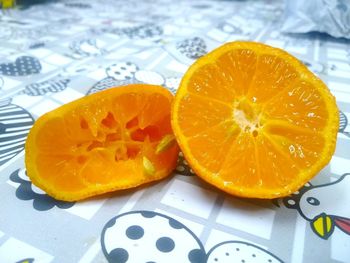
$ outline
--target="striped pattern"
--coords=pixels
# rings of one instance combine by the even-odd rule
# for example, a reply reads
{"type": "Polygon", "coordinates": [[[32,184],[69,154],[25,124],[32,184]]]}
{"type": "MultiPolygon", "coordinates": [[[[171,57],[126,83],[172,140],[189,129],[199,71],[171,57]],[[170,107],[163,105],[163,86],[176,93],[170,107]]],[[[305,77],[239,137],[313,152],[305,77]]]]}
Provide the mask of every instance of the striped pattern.
{"type": "Polygon", "coordinates": [[[348,124],[348,121],[346,116],[343,112],[339,111],[340,117],[339,132],[344,132],[344,131],[348,124]]]}
{"type": "Polygon", "coordinates": [[[16,105],[10,104],[4,104],[6,105],[0,103],[0,166],[2,165],[12,158],[24,149],[25,141],[30,129],[34,123],[34,119],[32,117],[27,111],[16,105]]]}
{"type": "Polygon", "coordinates": [[[96,83],[87,93],[87,95],[91,94],[113,87],[117,87],[126,85],[131,84],[140,83],[140,82],[133,78],[128,79],[124,80],[117,80],[111,77],[106,77],[108,78],[105,78],[96,83]]]}
{"type": "Polygon", "coordinates": [[[340,116],[339,131],[341,133],[350,138],[350,132],[344,130],[346,129],[348,125],[348,121],[347,117],[343,112],[339,111],[340,116]]]}
{"type": "Polygon", "coordinates": [[[62,91],[67,88],[69,81],[70,83],[70,79],[58,79],[60,80],[54,79],[50,79],[52,80],[48,80],[41,82],[37,83],[33,83],[25,87],[24,93],[30,96],[42,96],[49,92],[56,93],[62,91]]]}

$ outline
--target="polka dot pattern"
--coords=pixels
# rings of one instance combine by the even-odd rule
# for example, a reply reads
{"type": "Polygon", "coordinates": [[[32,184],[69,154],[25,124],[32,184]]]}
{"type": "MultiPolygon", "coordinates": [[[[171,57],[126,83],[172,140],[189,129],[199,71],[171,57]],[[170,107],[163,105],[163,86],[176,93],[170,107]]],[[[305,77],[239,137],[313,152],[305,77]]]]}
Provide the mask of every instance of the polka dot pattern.
{"type": "Polygon", "coordinates": [[[114,249],[110,252],[109,257],[111,260],[111,262],[120,263],[126,263],[128,261],[129,255],[127,251],[125,249],[121,248],[117,248],[115,249],[114,249]]]}
{"type": "Polygon", "coordinates": [[[27,56],[21,56],[16,59],[15,62],[9,63],[4,63],[0,64],[0,73],[1,75],[18,77],[21,76],[25,76],[33,74],[37,74],[41,72],[42,67],[39,60],[33,57],[27,56]]]}
{"type": "Polygon", "coordinates": [[[175,245],[175,243],[171,238],[167,237],[162,237],[158,239],[156,243],[156,247],[157,247],[159,251],[166,253],[172,251],[174,249],[175,245]]]}
{"type": "Polygon", "coordinates": [[[228,241],[222,243],[215,246],[208,252],[207,259],[206,263],[246,263],[250,262],[255,263],[281,263],[282,261],[277,257],[268,251],[255,245],[249,243],[238,241],[228,241]]]}
{"type": "Polygon", "coordinates": [[[120,28],[118,28],[111,30],[111,32],[120,36],[125,36],[131,39],[144,39],[151,38],[159,36],[163,34],[163,29],[159,26],[155,24],[151,23],[147,23],[139,26],[120,28]]]}
{"type": "Polygon", "coordinates": [[[134,75],[138,69],[138,66],[131,62],[119,62],[121,63],[117,63],[110,66],[106,69],[106,74],[110,77],[114,78],[116,80],[124,80],[133,79],[134,77],[134,75]]]}
{"type": "Polygon", "coordinates": [[[190,39],[186,39],[178,43],[177,44],[177,48],[180,52],[186,56],[191,59],[196,59],[206,54],[207,52],[206,48],[207,48],[205,41],[202,38],[196,37],[190,39]]]}
{"type": "Polygon", "coordinates": [[[126,234],[128,238],[135,240],[142,238],[144,234],[144,232],[143,228],[137,225],[134,225],[129,227],[128,228],[126,231],[126,234]]]}
{"type": "Polygon", "coordinates": [[[203,246],[193,232],[180,222],[170,217],[151,211],[135,211],[120,215],[112,219],[106,224],[102,234],[102,249],[104,254],[109,262],[174,262],[174,258],[178,262],[204,263],[205,255],[205,251],[203,246]]]}

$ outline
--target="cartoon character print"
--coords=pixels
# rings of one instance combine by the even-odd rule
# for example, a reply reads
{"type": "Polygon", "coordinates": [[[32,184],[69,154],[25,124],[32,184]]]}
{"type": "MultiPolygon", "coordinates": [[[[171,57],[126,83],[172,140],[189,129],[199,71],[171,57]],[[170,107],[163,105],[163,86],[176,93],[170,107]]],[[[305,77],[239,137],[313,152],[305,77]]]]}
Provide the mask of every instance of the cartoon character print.
{"type": "Polygon", "coordinates": [[[67,209],[71,207],[76,203],[70,202],[59,201],[49,196],[44,192],[40,189],[33,185],[26,174],[25,169],[16,169],[10,176],[10,180],[15,183],[20,184],[16,190],[16,197],[21,200],[27,201],[29,200],[33,200],[33,208],[38,211],[46,211],[51,209],[56,206],[61,209],[67,209]]]}
{"type": "Polygon", "coordinates": [[[323,239],[328,239],[333,233],[336,227],[337,228],[350,236],[350,210],[347,208],[350,201],[350,192],[347,190],[350,189],[350,173],[346,173],[339,179],[331,183],[315,186],[309,183],[293,195],[282,200],[284,204],[287,208],[296,209],[303,218],[310,222],[310,225],[314,233],[323,239]]]}
{"type": "Polygon", "coordinates": [[[236,25],[229,23],[226,21],[225,21],[218,24],[217,28],[222,31],[229,34],[243,34],[243,32],[241,28],[236,26],[236,25]]]}
{"type": "Polygon", "coordinates": [[[189,262],[193,263],[220,262],[240,263],[245,262],[282,262],[280,259],[269,252],[257,246],[245,242],[231,241],[219,243],[206,253],[205,249],[199,238],[186,226],[180,222],[166,215],[151,211],[132,211],[117,216],[108,221],[104,227],[101,236],[101,244],[103,253],[109,262],[117,263],[136,262],[175,262],[189,262]]]}
{"type": "Polygon", "coordinates": [[[217,29],[228,35],[238,36],[247,39],[249,39],[255,32],[260,31],[264,24],[255,17],[248,20],[244,20],[239,16],[236,15],[229,17],[217,25],[217,29]]]}
{"type": "Polygon", "coordinates": [[[96,39],[81,39],[72,42],[69,47],[73,53],[68,55],[69,56],[75,59],[80,59],[91,56],[97,56],[102,55],[107,53],[107,51],[101,47],[99,45],[96,39]]]}
{"type": "Polygon", "coordinates": [[[40,62],[37,58],[29,56],[20,56],[13,62],[5,63],[1,63],[0,66],[0,75],[11,76],[17,77],[30,75],[33,74],[37,74],[41,72],[42,67],[40,62]]]}
{"type": "Polygon", "coordinates": [[[14,157],[24,149],[25,141],[28,133],[34,122],[33,117],[24,109],[16,105],[11,103],[11,99],[5,99],[0,101],[0,167],[14,157]]]}

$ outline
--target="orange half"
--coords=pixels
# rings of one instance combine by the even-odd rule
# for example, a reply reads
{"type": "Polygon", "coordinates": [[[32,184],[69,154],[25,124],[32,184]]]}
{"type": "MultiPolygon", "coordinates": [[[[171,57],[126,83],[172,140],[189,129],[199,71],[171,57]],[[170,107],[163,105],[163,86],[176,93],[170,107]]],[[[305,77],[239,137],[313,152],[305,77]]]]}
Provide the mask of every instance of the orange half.
{"type": "Polygon", "coordinates": [[[222,46],[196,61],[188,70],[183,78],[175,98],[172,109],[172,126],[179,145],[192,169],[203,179],[228,193],[239,196],[255,198],[274,198],[288,195],[297,190],[320,171],[330,160],[334,152],[339,122],[339,115],[335,100],[325,84],[311,72],[297,59],[283,50],[254,42],[232,42],[222,46]]]}
{"type": "Polygon", "coordinates": [[[25,160],[27,173],[34,184],[45,191],[54,198],[67,201],[73,201],[116,190],[129,188],[161,179],[169,175],[175,167],[178,155],[178,147],[174,140],[170,122],[170,109],[173,95],[163,87],[143,84],[138,84],[114,88],[87,96],[62,106],[45,114],[36,121],[27,138],[25,149],[25,160]]]}

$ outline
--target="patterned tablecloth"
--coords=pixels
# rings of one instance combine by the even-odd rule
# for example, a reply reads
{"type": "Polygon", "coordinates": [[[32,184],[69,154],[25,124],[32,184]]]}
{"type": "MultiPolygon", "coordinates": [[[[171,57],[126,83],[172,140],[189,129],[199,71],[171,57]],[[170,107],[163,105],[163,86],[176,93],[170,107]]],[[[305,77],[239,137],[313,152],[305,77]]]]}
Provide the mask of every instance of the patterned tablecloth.
{"type": "Polygon", "coordinates": [[[350,127],[348,123],[350,116],[350,41],[336,39],[320,34],[298,35],[282,34],[279,29],[283,6],[282,1],[185,1],[181,0],[133,1],[81,1],[56,2],[20,10],[5,10],[0,15],[0,262],[166,262],[350,262],[350,127]],[[38,116],[63,104],[88,94],[113,86],[131,83],[149,83],[163,85],[175,93],[181,77],[195,59],[225,42],[235,40],[256,40],[285,49],[299,58],[327,83],[337,100],[341,116],[336,151],[330,163],[308,184],[290,197],[272,201],[241,199],[229,196],[215,189],[196,177],[181,156],[174,176],[160,182],[143,187],[114,193],[80,202],[71,203],[56,201],[31,184],[26,175],[24,164],[24,143],[29,130],[38,116]],[[324,235],[312,227],[312,221],[323,216],[330,230],[324,235]]]}

